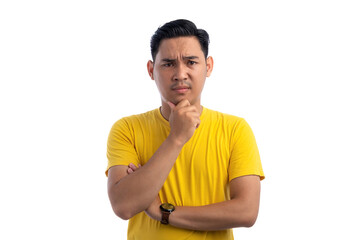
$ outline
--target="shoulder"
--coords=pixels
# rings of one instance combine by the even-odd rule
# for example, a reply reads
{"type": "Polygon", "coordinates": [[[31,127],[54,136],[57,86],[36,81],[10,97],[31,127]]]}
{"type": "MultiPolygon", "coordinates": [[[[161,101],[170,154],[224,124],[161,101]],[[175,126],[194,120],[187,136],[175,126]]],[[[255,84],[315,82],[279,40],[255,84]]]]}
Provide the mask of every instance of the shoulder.
{"type": "Polygon", "coordinates": [[[236,116],[234,115],[213,110],[204,108],[206,110],[204,116],[204,121],[212,128],[216,129],[220,129],[225,132],[230,136],[234,138],[238,138],[242,135],[247,135],[252,133],[251,127],[243,117],[236,116]]]}
{"type": "Polygon", "coordinates": [[[135,132],[145,127],[147,128],[152,125],[155,121],[156,122],[158,108],[144,113],[128,116],[122,118],[116,121],[112,126],[110,131],[110,135],[134,135],[135,132]]]}
{"type": "Polygon", "coordinates": [[[143,113],[137,114],[124,117],[118,120],[114,123],[113,127],[118,127],[129,126],[143,123],[148,122],[154,121],[156,118],[158,109],[156,109],[143,113]]]}
{"type": "Polygon", "coordinates": [[[219,111],[209,109],[204,107],[205,113],[204,118],[211,121],[212,122],[221,122],[224,124],[231,126],[236,126],[246,124],[246,120],[244,118],[230,114],[221,112],[219,111]]]}

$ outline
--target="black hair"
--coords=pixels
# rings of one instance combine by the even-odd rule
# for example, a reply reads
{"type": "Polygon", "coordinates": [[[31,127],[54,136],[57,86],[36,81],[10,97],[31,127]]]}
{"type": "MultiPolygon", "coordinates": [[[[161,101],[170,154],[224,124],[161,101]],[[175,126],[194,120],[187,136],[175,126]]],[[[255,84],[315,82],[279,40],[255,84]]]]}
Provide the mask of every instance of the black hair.
{"type": "Polygon", "coordinates": [[[153,36],[152,36],[150,44],[151,48],[151,54],[154,62],[159,49],[160,44],[163,39],[167,39],[186,36],[193,36],[197,38],[200,44],[202,50],[206,59],[208,55],[208,46],[210,41],[208,33],[202,29],[198,29],[194,23],[188,20],[184,19],[179,19],[167,23],[157,29],[153,36]]]}

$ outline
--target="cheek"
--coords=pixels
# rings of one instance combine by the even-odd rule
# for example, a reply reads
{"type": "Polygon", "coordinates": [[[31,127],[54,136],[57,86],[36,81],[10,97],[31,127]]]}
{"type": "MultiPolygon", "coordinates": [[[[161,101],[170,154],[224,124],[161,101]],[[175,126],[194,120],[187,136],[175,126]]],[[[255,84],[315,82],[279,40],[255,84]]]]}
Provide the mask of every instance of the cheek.
{"type": "Polygon", "coordinates": [[[207,75],[206,70],[204,73],[203,71],[198,74],[197,73],[196,79],[198,80],[194,81],[193,80],[193,85],[196,86],[196,89],[200,90],[200,92],[203,87],[206,81],[207,75]]]}
{"type": "Polygon", "coordinates": [[[207,73],[206,68],[204,68],[202,69],[196,73],[197,74],[193,76],[197,79],[199,79],[203,80],[207,78],[207,73]]]}
{"type": "Polygon", "coordinates": [[[167,90],[167,89],[170,87],[166,85],[166,83],[158,79],[159,80],[155,80],[155,82],[159,91],[162,95],[166,94],[167,90]]]}

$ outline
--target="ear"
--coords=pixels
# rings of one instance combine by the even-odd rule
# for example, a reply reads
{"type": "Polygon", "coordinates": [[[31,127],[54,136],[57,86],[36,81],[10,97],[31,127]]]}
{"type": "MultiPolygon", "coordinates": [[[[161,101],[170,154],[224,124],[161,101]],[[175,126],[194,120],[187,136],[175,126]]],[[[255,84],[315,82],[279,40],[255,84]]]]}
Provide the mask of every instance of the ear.
{"type": "Polygon", "coordinates": [[[206,66],[207,70],[206,77],[210,77],[211,74],[213,69],[214,61],[213,63],[213,59],[210,55],[206,60],[206,66]]]}
{"type": "Polygon", "coordinates": [[[154,71],[154,64],[150,59],[147,63],[147,67],[148,73],[152,80],[154,80],[153,69],[154,71]]]}

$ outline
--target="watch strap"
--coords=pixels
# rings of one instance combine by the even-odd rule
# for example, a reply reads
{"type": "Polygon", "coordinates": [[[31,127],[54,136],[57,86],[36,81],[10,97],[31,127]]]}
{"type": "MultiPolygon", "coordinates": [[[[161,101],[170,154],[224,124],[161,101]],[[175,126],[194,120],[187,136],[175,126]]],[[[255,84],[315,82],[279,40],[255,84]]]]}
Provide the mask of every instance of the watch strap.
{"type": "Polygon", "coordinates": [[[169,223],[169,217],[171,212],[168,212],[162,211],[162,216],[161,223],[165,225],[168,225],[169,223]]]}

